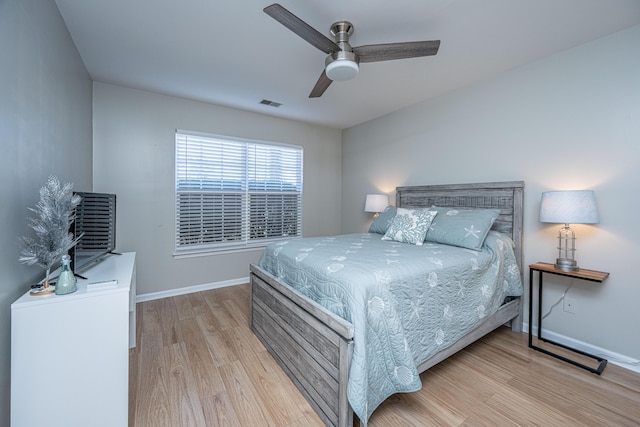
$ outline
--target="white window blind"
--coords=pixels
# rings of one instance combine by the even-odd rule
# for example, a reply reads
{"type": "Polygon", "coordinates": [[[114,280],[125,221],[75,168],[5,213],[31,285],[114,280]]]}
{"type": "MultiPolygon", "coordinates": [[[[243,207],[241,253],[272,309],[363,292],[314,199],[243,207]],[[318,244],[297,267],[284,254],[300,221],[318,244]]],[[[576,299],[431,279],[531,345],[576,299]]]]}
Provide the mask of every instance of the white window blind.
{"type": "Polygon", "coordinates": [[[211,135],[207,135],[178,130],[176,134],[176,253],[187,253],[255,246],[262,246],[274,240],[302,236],[302,147],[276,144],[211,135]]]}

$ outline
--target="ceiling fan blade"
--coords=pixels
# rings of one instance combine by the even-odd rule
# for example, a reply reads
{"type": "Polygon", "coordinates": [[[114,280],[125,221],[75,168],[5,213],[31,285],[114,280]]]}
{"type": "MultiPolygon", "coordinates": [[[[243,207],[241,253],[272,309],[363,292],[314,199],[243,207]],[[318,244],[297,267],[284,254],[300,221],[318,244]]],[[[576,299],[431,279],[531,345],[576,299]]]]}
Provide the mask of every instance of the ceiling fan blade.
{"type": "Polygon", "coordinates": [[[367,45],[353,48],[353,50],[359,57],[361,63],[372,62],[410,58],[436,55],[439,49],[440,41],[437,40],[433,41],[422,41],[367,45]]]}
{"type": "Polygon", "coordinates": [[[320,50],[329,54],[339,51],[340,47],[330,39],[319,32],[279,4],[276,3],[264,8],[263,11],[302,38],[320,50]]]}
{"type": "Polygon", "coordinates": [[[323,71],[311,92],[308,98],[316,98],[322,96],[326,89],[332,84],[332,80],[328,78],[325,71],[323,71]]]}

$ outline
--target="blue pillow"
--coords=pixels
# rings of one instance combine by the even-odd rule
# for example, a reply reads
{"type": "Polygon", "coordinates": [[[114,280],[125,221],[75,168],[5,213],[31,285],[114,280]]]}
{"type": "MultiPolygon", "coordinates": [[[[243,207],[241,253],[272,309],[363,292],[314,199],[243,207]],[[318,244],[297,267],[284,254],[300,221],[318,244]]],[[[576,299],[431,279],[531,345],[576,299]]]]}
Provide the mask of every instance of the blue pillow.
{"type": "Polygon", "coordinates": [[[384,211],[380,213],[374,220],[369,229],[369,233],[385,234],[387,230],[391,224],[396,214],[397,210],[396,206],[388,205],[384,211]]]}
{"type": "Polygon", "coordinates": [[[396,215],[382,239],[383,240],[390,240],[417,245],[422,245],[425,239],[425,236],[430,225],[437,212],[426,209],[408,209],[398,208],[396,215]]]}
{"type": "Polygon", "coordinates": [[[500,209],[479,209],[449,208],[433,206],[429,209],[439,212],[432,222],[425,238],[425,241],[445,244],[462,247],[474,250],[481,250],[485,239],[490,229],[500,213],[500,209]]]}

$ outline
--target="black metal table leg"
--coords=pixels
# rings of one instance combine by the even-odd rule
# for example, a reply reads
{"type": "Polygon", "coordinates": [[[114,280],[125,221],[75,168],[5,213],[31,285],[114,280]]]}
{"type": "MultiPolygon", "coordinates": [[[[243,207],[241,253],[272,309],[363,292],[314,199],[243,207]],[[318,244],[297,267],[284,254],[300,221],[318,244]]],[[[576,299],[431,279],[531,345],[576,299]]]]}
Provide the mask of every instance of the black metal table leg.
{"type": "Polygon", "coordinates": [[[529,347],[535,350],[564,361],[573,365],[584,369],[590,372],[600,375],[606,366],[608,361],[602,358],[545,338],[542,335],[542,321],[543,271],[530,268],[529,283],[529,347]],[[538,286],[538,331],[537,336],[540,341],[546,342],[573,352],[593,359],[599,362],[598,368],[594,368],[543,348],[537,346],[533,344],[533,327],[532,323],[533,315],[533,272],[537,270],[539,275],[538,286]]]}

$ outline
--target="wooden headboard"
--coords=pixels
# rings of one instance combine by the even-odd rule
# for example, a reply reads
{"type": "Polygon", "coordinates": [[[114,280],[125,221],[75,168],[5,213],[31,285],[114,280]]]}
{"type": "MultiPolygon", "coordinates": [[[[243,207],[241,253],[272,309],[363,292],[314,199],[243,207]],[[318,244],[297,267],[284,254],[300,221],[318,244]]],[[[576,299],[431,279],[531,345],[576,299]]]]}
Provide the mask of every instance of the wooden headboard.
{"type": "Polygon", "coordinates": [[[521,273],[523,272],[523,252],[522,248],[524,181],[512,181],[508,182],[499,182],[441,185],[414,186],[396,187],[396,206],[407,208],[423,208],[435,205],[445,207],[485,208],[500,209],[500,214],[492,228],[511,237],[516,246],[514,250],[521,273]]]}

